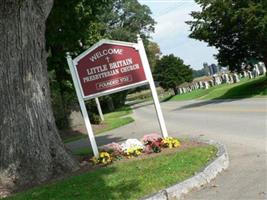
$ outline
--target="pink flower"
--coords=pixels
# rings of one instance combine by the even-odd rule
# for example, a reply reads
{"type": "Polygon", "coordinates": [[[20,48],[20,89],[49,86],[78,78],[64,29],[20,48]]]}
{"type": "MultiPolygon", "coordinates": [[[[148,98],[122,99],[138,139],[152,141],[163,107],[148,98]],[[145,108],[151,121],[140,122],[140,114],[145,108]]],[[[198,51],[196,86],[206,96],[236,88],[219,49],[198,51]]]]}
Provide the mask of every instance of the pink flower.
{"type": "Polygon", "coordinates": [[[109,152],[110,152],[115,155],[119,155],[122,154],[122,148],[120,144],[113,142],[111,143],[110,143],[106,145],[103,146],[103,150],[109,152]]]}
{"type": "Polygon", "coordinates": [[[144,149],[143,150],[144,153],[148,154],[153,153],[153,150],[151,146],[150,145],[146,145],[144,149]]]}
{"type": "Polygon", "coordinates": [[[159,134],[155,133],[150,134],[144,135],[143,139],[142,140],[142,141],[144,144],[151,143],[161,140],[162,138],[159,134]]]}

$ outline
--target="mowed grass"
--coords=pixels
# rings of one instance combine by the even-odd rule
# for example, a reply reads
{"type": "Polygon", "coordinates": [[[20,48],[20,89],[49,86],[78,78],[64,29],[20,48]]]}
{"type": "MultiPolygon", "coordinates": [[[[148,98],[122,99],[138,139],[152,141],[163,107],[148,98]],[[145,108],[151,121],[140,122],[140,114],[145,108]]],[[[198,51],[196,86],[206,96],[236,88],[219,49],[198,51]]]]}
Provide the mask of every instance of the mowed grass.
{"type": "MultiPolygon", "coordinates": [[[[128,115],[132,113],[132,109],[130,107],[126,106],[124,107],[119,109],[115,111],[110,113],[104,114],[104,122],[101,122],[105,124],[104,125],[102,128],[98,129],[96,129],[94,133],[97,134],[99,134],[110,130],[115,129],[130,123],[134,121],[135,120],[131,117],[126,115],[128,115]]],[[[87,134],[82,134],[74,136],[73,136],[63,139],[64,143],[66,143],[81,139],[82,138],[86,138],[88,137],[87,134]]]]}
{"type": "Polygon", "coordinates": [[[191,100],[196,99],[201,100],[201,99],[205,100],[218,99],[235,99],[240,98],[259,97],[266,96],[267,94],[267,78],[266,76],[255,79],[242,79],[239,83],[231,84],[224,84],[217,86],[212,87],[206,90],[205,89],[201,89],[193,91],[193,92],[180,95],[177,95],[171,98],[171,100],[181,101],[184,100],[191,100]]]}
{"type": "Polygon", "coordinates": [[[84,148],[80,148],[73,151],[72,153],[77,156],[83,156],[81,157],[86,156],[93,156],[93,150],[89,147],[82,147],[84,148]]]}
{"type": "Polygon", "coordinates": [[[217,150],[214,146],[203,146],[201,147],[196,147],[179,152],[166,155],[162,155],[153,158],[149,157],[145,159],[126,162],[119,162],[106,167],[102,168],[76,176],[71,177],[53,184],[34,188],[28,191],[20,193],[7,199],[10,200],[62,200],[100,200],[125,199],[129,200],[134,199],[138,199],[145,196],[182,181],[192,176],[203,168],[208,162],[214,158],[217,150]]]}

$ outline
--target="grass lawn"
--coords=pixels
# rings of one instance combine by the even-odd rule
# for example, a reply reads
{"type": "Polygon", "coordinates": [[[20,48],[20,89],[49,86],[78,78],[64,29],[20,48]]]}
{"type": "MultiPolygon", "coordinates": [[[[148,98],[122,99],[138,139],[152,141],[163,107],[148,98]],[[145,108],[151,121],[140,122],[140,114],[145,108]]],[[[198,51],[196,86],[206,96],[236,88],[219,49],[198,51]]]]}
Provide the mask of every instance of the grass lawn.
{"type": "Polygon", "coordinates": [[[83,147],[85,148],[80,148],[76,150],[73,152],[72,152],[74,155],[83,157],[84,156],[88,156],[92,157],[93,155],[93,150],[89,147],[83,147]]]}
{"type": "Polygon", "coordinates": [[[194,173],[199,171],[215,156],[217,149],[212,146],[202,146],[200,147],[194,147],[177,153],[173,153],[165,155],[160,155],[156,157],[149,157],[144,159],[125,162],[118,162],[106,167],[90,172],[71,177],[53,184],[38,187],[18,194],[6,199],[11,200],[48,200],[46,199],[53,200],[96,200],[127,199],[127,200],[140,198],[155,192],[166,187],[182,181],[194,175],[194,173]]]}
{"type": "MultiPolygon", "coordinates": [[[[93,131],[95,132],[93,133],[97,134],[105,132],[122,126],[130,123],[134,121],[135,120],[131,117],[126,115],[128,115],[132,113],[132,109],[130,107],[126,106],[124,107],[119,109],[115,111],[110,113],[104,114],[104,118],[103,127],[102,127],[93,131]]],[[[78,134],[78,135],[67,137],[63,139],[64,143],[66,143],[77,140],[82,138],[86,138],[88,137],[87,134],[78,134]]]]}
{"type": "MultiPolygon", "coordinates": [[[[142,91],[130,94],[129,93],[126,99],[126,100],[130,102],[131,105],[153,100],[150,89],[146,89],[148,90],[142,90],[142,91]],[[133,103],[131,102],[132,100],[133,102],[133,103]]],[[[158,96],[160,101],[163,102],[167,100],[171,97],[173,96],[173,92],[171,90],[167,91],[160,87],[158,87],[156,88],[158,96]]]]}
{"type": "Polygon", "coordinates": [[[190,100],[197,99],[201,100],[201,99],[205,100],[218,99],[231,99],[240,98],[259,97],[266,96],[267,94],[267,78],[266,76],[255,79],[242,79],[239,83],[231,84],[223,84],[218,86],[212,87],[206,90],[205,89],[201,89],[193,91],[194,92],[174,96],[171,100],[181,101],[182,100],[190,100]]]}

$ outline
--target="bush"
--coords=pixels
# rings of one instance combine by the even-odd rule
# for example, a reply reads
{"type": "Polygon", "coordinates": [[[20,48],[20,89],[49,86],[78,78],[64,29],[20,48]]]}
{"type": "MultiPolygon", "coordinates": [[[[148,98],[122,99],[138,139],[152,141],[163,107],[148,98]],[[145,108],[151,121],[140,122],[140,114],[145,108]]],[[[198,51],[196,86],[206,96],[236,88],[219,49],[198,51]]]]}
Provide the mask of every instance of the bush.
{"type": "Polygon", "coordinates": [[[90,117],[90,122],[93,124],[100,124],[101,123],[101,119],[100,116],[94,113],[92,113],[90,117]]]}

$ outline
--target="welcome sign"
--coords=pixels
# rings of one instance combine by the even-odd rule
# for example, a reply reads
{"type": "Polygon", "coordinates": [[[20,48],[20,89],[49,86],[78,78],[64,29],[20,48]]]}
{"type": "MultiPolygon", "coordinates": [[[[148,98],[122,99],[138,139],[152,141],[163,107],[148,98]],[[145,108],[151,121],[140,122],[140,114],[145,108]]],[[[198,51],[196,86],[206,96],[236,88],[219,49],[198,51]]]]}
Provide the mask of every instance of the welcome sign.
{"type": "Polygon", "coordinates": [[[102,40],[94,46],[85,52],[81,55],[74,59],[75,67],[77,75],[83,96],[84,99],[88,99],[105,95],[146,84],[148,83],[138,49],[134,43],[130,43],[106,40],[102,40]]]}
{"type": "Polygon", "coordinates": [[[166,127],[157,94],[154,82],[142,40],[139,35],[136,43],[131,43],[119,41],[107,40],[102,40],[77,57],[73,60],[68,52],[67,55],[67,60],[80,106],[83,116],[91,145],[95,156],[98,157],[99,154],[93,131],[84,101],[89,99],[98,97],[147,84],[149,84],[155,107],[158,120],[163,137],[167,137],[168,135],[166,127]]]}

